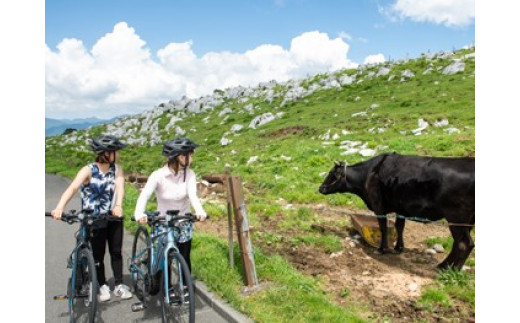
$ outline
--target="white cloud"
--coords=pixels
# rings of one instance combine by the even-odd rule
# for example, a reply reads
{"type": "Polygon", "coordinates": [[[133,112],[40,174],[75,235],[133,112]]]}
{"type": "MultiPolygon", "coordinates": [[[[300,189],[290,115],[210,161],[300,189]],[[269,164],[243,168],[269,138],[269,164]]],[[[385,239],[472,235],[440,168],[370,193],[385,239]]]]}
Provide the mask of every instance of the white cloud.
{"type": "Polygon", "coordinates": [[[450,27],[459,27],[469,25],[474,21],[475,15],[475,0],[398,0],[387,8],[382,8],[382,12],[391,16],[395,16],[402,19],[408,18],[414,21],[423,22],[429,22],[437,24],[443,24],[450,27]]]}
{"type": "Polygon", "coordinates": [[[217,88],[223,89],[239,85],[248,86],[255,86],[260,82],[273,80],[282,81],[315,73],[331,71],[346,67],[356,67],[356,64],[347,59],[349,45],[340,38],[330,39],[327,34],[316,31],[303,33],[292,39],[289,50],[277,45],[265,44],[242,53],[222,52],[209,52],[198,58],[192,49],[193,42],[171,43],[157,51],[156,61],[142,38],[124,21],[115,25],[113,31],[100,38],[89,51],[79,39],[64,39],[57,47],[56,52],[46,46],[46,116],[56,118],[69,118],[95,116],[107,118],[117,115],[138,113],[160,103],[186,95],[190,97],[197,97],[211,93],[217,88]]]}
{"type": "Polygon", "coordinates": [[[342,39],[347,40],[347,41],[352,40],[352,36],[350,34],[343,31],[341,31],[340,33],[339,31],[338,37],[342,39]]]}
{"type": "Polygon", "coordinates": [[[363,64],[375,64],[385,62],[385,58],[383,54],[379,53],[380,54],[371,55],[367,56],[364,61],[363,64]]]}

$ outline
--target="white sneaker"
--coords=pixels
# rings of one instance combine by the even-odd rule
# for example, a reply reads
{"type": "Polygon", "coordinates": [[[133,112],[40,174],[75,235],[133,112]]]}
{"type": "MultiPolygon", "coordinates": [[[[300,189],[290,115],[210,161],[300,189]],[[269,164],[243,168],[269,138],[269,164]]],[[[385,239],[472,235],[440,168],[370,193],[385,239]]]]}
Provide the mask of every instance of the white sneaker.
{"type": "Polygon", "coordinates": [[[110,295],[110,289],[108,285],[104,284],[104,285],[100,287],[99,291],[98,298],[100,302],[104,302],[110,300],[111,296],[110,295]]]}
{"type": "Polygon", "coordinates": [[[114,290],[114,295],[121,297],[123,299],[128,299],[132,297],[132,294],[129,287],[123,284],[119,284],[121,285],[116,286],[114,290]]]}

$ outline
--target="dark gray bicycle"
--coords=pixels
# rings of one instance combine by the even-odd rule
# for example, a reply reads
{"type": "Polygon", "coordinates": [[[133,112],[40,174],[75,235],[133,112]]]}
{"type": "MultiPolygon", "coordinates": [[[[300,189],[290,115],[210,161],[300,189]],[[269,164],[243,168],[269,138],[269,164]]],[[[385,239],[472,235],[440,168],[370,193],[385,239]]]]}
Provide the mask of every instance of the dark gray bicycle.
{"type": "MultiPolygon", "coordinates": [[[[97,309],[99,284],[98,283],[96,269],[91,246],[89,239],[92,225],[95,221],[105,220],[110,221],[121,221],[122,218],[111,216],[110,213],[94,216],[92,210],[83,210],[78,212],[72,210],[62,214],[61,220],[70,224],[80,222],[80,229],[75,233],[76,240],[76,244],[67,260],[67,268],[71,268],[71,274],[67,284],[67,294],[55,296],[54,300],[68,300],[70,323],[85,322],[94,323],[97,309]]],[[[52,216],[50,212],[45,212],[45,216],[52,216]]]]}

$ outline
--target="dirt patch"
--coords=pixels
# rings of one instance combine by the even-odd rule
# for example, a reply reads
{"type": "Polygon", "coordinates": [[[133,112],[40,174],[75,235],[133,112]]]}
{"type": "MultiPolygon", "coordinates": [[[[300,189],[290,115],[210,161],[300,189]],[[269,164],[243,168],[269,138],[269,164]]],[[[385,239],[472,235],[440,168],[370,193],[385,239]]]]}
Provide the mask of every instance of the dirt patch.
{"type": "MultiPolygon", "coordinates": [[[[320,278],[324,287],[334,298],[337,304],[348,308],[353,307],[360,310],[364,317],[378,320],[386,318],[400,322],[414,322],[418,321],[439,322],[466,319],[475,315],[470,310],[456,306],[431,312],[420,307],[417,302],[423,289],[432,283],[437,273],[435,267],[448,255],[444,253],[428,254],[424,251],[428,248],[425,241],[428,237],[446,237],[450,235],[448,227],[407,221],[404,234],[405,250],[400,254],[376,254],[374,248],[370,246],[359,237],[352,227],[339,227],[333,224],[340,220],[344,221],[346,216],[334,213],[320,212],[320,219],[326,219],[326,223],[321,222],[313,227],[318,232],[334,234],[342,239],[343,251],[330,254],[316,247],[303,244],[296,245],[289,243],[292,237],[306,233],[295,230],[281,231],[276,224],[283,220],[283,216],[264,217],[260,219],[261,225],[256,228],[257,232],[278,234],[283,240],[279,243],[268,243],[260,239],[254,239],[254,244],[268,254],[282,255],[300,272],[320,278]]],[[[214,234],[227,240],[227,218],[197,224],[197,230],[214,234]]],[[[252,235],[258,234],[253,230],[252,235]]]]}
{"type": "Polygon", "coordinates": [[[300,135],[304,133],[309,128],[302,126],[293,126],[274,131],[268,134],[269,137],[278,138],[284,137],[290,135],[300,135]]]}

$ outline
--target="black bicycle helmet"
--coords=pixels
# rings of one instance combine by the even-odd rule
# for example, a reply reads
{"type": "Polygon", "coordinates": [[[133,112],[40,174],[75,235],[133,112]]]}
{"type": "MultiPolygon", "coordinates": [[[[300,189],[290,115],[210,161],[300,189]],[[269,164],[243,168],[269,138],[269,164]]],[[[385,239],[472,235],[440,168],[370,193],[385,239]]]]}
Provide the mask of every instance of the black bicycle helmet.
{"type": "Polygon", "coordinates": [[[106,151],[110,152],[119,150],[125,148],[127,145],[119,140],[118,138],[112,135],[102,135],[91,139],[90,146],[93,151],[99,154],[100,153],[106,151]]]}
{"type": "Polygon", "coordinates": [[[194,142],[187,138],[175,138],[175,139],[168,141],[163,144],[163,149],[162,154],[168,158],[172,158],[178,155],[187,153],[196,149],[199,145],[194,143],[194,142]]]}

